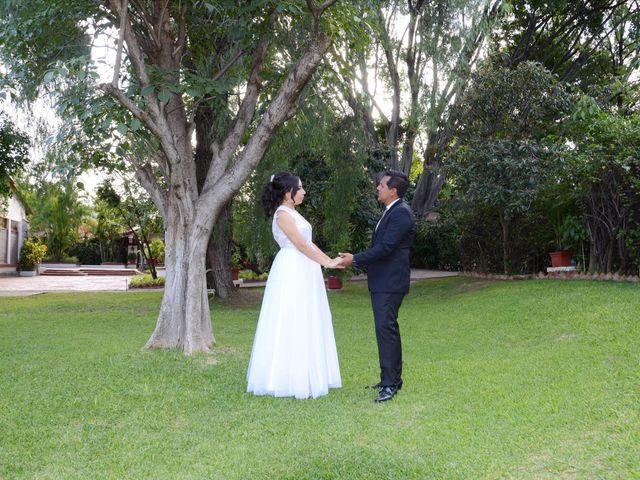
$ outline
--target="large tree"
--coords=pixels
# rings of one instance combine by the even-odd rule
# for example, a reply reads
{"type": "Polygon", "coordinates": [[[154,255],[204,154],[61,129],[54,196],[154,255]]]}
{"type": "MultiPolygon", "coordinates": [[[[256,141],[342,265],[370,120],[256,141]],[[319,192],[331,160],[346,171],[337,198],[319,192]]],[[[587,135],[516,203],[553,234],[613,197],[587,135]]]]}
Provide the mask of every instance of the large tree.
{"type": "Polygon", "coordinates": [[[503,0],[474,0],[463,2],[448,0],[429,2],[418,0],[389,0],[384,2],[362,2],[363,15],[371,18],[371,46],[366,49],[352,47],[349,52],[344,50],[339,70],[342,92],[352,109],[362,120],[372,153],[383,160],[386,166],[409,173],[417,155],[422,171],[412,203],[413,209],[420,215],[426,214],[433,206],[444,181],[440,168],[443,157],[447,154],[453,133],[452,105],[460,101],[474,65],[481,56],[485,43],[500,15],[503,0]],[[381,90],[389,90],[390,101],[386,106],[379,101],[381,90]],[[352,74],[349,64],[355,60],[358,68],[352,74]]]}
{"type": "Polygon", "coordinates": [[[182,2],[109,0],[104,2],[32,1],[10,2],[3,14],[3,54],[12,65],[37,80],[37,71],[50,79],[65,73],[64,85],[81,80],[63,107],[78,112],[85,126],[101,115],[105,122],[117,121],[118,154],[130,165],[162,214],[166,229],[166,286],[158,320],[147,347],[181,347],[187,354],[209,350],[214,341],[205,282],[205,253],[214,224],[225,205],[250,176],[279,127],[295,113],[298,98],[324,56],[343,16],[323,17],[336,0],[276,2],[266,1],[223,2],[191,1],[182,2]],[[105,96],[86,106],[92,91],[85,58],[68,54],[63,45],[82,46],[83,35],[108,27],[118,33],[117,55],[112,80],[97,86],[105,96]],[[230,95],[228,126],[210,140],[211,159],[199,189],[193,143],[195,113],[200,105],[221,94],[230,95]],[[292,30],[305,33],[296,49],[283,49],[280,37],[292,30]],[[42,71],[42,61],[64,60],[47,74],[42,71]],[[228,39],[227,48],[219,52],[213,43],[222,37],[228,39]],[[115,115],[99,108],[110,103],[120,108],[115,115]]]}

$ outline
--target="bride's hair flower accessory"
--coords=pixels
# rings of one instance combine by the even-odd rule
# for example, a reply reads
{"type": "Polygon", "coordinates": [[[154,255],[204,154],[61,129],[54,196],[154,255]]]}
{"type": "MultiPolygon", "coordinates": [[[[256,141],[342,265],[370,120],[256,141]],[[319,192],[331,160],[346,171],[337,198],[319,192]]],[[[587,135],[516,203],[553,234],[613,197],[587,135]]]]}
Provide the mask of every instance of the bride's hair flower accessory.
{"type": "Polygon", "coordinates": [[[275,175],[272,174],[270,178],[270,182],[272,183],[274,179],[275,175]]]}

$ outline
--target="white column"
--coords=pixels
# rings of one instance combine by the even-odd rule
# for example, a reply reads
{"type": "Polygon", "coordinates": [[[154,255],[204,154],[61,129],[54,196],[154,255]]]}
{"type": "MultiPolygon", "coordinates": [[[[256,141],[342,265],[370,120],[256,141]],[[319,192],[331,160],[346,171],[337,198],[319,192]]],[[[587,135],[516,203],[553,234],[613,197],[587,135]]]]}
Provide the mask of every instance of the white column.
{"type": "Polygon", "coordinates": [[[21,221],[18,224],[18,260],[19,260],[21,248],[23,244],[24,238],[24,231],[23,227],[24,223],[25,222],[21,221]]]}
{"type": "Polygon", "coordinates": [[[6,246],[7,258],[7,263],[11,263],[11,232],[12,220],[9,218],[7,218],[7,241],[6,246]]]}

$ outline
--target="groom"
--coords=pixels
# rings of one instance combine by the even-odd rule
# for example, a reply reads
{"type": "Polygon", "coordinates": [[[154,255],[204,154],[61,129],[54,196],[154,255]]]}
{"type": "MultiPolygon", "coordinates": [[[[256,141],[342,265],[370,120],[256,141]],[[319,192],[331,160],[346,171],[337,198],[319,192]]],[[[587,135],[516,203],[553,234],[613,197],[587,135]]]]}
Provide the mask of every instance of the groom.
{"type": "Polygon", "coordinates": [[[368,284],[374,316],[381,373],[380,382],[372,387],[380,391],[374,402],[384,402],[392,399],[402,386],[402,356],[400,332],[397,320],[399,309],[404,297],[409,292],[410,271],[409,256],[415,228],[415,219],[410,207],[402,200],[408,188],[408,177],[400,171],[387,170],[377,187],[378,199],[386,208],[374,231],[370,248],[354,255],[347,253],[339,253],[342,258],[341,266],[367,267],[368,284]]]}

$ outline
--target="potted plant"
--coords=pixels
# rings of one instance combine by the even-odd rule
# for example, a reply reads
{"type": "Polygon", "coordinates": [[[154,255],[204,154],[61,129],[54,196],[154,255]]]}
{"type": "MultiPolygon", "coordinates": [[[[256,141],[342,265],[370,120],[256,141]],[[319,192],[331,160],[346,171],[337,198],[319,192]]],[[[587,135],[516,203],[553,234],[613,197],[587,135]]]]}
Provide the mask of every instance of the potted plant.
{"type": "Polygon", "coordinates": [[[549,253],[551,259],[552,267],[557,267],[572,266],[572,249],[581,244],[586,238],[586,231],[582,222],[576,215],[567,215],[561,223],[557,223],[555,229],[555,241],[557,250],[549,253]]]}
{"type": "Polygon", "coordinates": [[[136,252],[133,252],[133,251],[128,253],[127,258],[127,268],[131,267],[132,268],[138,267],[137,266],[137,256],[136,252]]]}
{"type": "Polygon", "coordinates": [[[327,289],[332,290],[339,290],[343,288],[343,284],[345,280],[351,276],[351,268],[344,268],[342,269],[327,269],[326,272],[327,285],[327,289]]]}
{"type": "Polygon", "coordinates": [[[343,285],[340,276],[336,274],[332,274],[327,276],[327,288],[330,290],[338,290],[342,289],[343,285]]]}
{"type": "Polygon", "coordinates": [[[36,276],[38,267],[47,251],[47,246],[43,245],[32,239],[26,238],[20,251],[18,267],[21,276],[36,276]]]}
{"type": "Polygon", "coordinates": [[[240,254],[238,250],[234,248],[234,249],[231,255],[231,266],[232,280],[239,280],[239,273],[242,266],[242,259],[240,254]]]}

